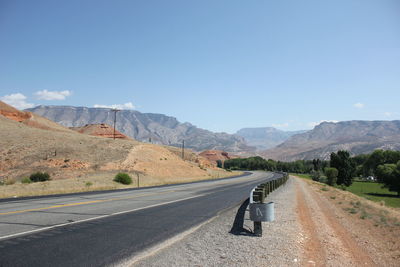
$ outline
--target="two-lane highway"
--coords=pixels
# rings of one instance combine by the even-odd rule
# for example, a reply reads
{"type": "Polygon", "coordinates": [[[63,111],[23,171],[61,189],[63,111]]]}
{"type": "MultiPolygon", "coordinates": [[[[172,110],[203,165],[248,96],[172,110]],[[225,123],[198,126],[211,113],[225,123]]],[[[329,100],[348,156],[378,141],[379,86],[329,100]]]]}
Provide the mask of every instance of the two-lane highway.
{"type": "Polygon", "coordinates": [[[250,175],[228,179],[215,180],[188,184],[108,192],[88,193],[0,201],[0,266],[103,266],[113,264],[134,256],[152,246],[176,235],[213,217],[223,210],[238,204],[248,197],[250,190],[261,182],[276,178],[278,174],[255,172],[250,175]]]}

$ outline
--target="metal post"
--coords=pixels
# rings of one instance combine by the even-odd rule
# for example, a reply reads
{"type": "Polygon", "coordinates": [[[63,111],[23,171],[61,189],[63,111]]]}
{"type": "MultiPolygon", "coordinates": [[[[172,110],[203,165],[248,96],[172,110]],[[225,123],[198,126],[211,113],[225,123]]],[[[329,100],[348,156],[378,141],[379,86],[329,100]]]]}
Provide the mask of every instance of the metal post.
{"type": "Polygon", "coordinates": [[[115,141],[116,133],[116,115],[118,111],[121,111],[117,109],[112,109],[112,110],[114,113],[114,119],[113,134],[113,138],[115,141]]]}
{"type": "MultiPolygon", "coordinates": [[[[262,226],[261,222],[254,222],[254,235],[257,236],[262,236],[262,226]]],[[[261,192],[259,201],[261,202],[259,203],[264,203],[264,192],[261,192]]]]}
{"type": "Polygon", "coordinates": [[[184,161],[184,144],[185,146],[184,140],[182,140],[182,158],[184,161]]]}

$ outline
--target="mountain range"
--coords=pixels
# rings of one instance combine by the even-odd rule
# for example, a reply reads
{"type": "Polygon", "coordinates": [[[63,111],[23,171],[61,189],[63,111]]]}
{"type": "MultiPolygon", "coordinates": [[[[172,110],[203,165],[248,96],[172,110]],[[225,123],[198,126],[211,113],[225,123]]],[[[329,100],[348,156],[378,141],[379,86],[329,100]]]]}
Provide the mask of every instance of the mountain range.
{"type": "MultiPolygon", "coordinates": [[[[133,110],[122,110],[117,113],[116,129],[122,133],[139,141],[180,147],[184,139],[185,147],[196,151],[211,150],[222,150],[231,152],[244,151],[252,151],[256,148],[247,145],[243,137],[225,133],[216,133],[199,128],[189,123],[180,123],[176,118],[162,114],[148,113],[143,113],[133,110]]],[[[90,124],[95,124],[104,123],[112,126],[114,122],[114,113],[111,109],[103,108],[95,108],[64,106],[44,106],[42,105],[28,110],[58,123],[66,127],[81,127],[90,124]]]]}
{"type": "Polygon", "coordinates": [[[316,158],[325,159],[329,159],[331,152],[335,152],[339,150],[348,150],[352,155],[369,153],[376,149],[395,150],[400,150],[400,120],[388,121],[367,121],[353,120],[355,121],[329,122],[324,122],[318,125],[312,130],[300,134],[294,135],[284,142],[276,147],[259,153],[264,157],[284,161],[291,161],[299,159],[312,159],[316,158]]]}
{"type": "MultiPolygon", "coordinates": [[[[247,156],[259,155],[263,157],[286,161],[301,159],[329,159],[330,153],[340,150],[347,150],[354,154],[369,153],[376,149],[383,149],[400,150],[400,121],[360,121],[324,122],[308,131],[295,131],[285,132],[271,127],[255,128],[243,128],[235,134],[215,133],[195,126],[187,122],[181,123],[176,118],[162,114],[144,113],[133,110],[122,110],[117,113],[116,129],[122,133],[139,141],[181,147],[183,139],[186,147],[195,151],[218,150],[233,152],[238,155],[247,156]]],[[[39,106],[28,110],[67,127],[82,127],[86,125],[104,123],[113,126],[114,114],[111,109],[64,106],[39,106]]]]}
{"type": "Polygon", "coordinates": [[[256,147],[259,150],[263,150],[267,149],[272,148],[282,143],[288,139],[292,136],[297,134],[306,132],[305,130],[295,131],[284,131],[271,127],[260,127],[258,128],[243,128],[236,132],[236,134],[243,137],[246,141],[248,145],[256,147]]]}

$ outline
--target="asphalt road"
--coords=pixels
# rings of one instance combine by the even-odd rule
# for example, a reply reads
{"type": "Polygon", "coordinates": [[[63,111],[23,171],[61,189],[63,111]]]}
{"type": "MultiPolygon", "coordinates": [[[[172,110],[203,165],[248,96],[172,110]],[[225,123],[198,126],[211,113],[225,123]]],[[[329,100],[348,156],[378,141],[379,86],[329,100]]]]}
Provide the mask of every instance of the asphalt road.
{"type": "Polygon", "coordinates": [[[250,190],[259,183],[278,177],[278,174],[256,172],[247,176],[180,185],[175,185],[134,190],[91,193],[72,195],[43,197],[18,200],[0,201],[0,266],[108,266],[133,257],[148,248],[195,226],[215,216],[223,210],[235,206],[248,197],[250,190]]]}

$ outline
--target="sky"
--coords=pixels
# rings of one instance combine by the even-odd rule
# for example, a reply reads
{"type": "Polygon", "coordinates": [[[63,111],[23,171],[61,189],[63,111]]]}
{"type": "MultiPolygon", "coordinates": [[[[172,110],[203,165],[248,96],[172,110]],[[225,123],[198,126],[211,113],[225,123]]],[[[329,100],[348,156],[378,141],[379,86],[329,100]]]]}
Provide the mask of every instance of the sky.
{"type": "Polygon", "coordinates": [[[95,107],[116,107],[154,113],[161,113],[212,131],[233,133],[241,128],[271,126],[284,130],[309,129],[323,121],[366,120],[400,120],[400,0],[362,0],[312,1],[284,0],[280,1],[258,0],[249,1],[229,0],[196,1],[154,0],[92,0],[35,0],[0,0],[0,99],[20,109],[41,105],[65,105],[95,107]]]}

